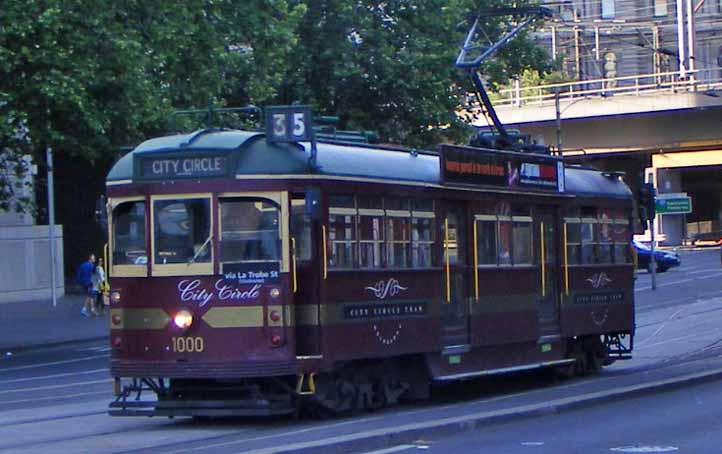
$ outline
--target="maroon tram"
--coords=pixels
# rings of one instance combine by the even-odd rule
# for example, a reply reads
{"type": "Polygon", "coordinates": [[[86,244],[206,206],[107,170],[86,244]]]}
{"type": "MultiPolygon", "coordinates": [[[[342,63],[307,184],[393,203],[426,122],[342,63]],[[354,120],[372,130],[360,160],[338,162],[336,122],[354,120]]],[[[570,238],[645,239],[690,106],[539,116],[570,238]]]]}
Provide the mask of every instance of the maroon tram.
{"type": "Polygon", "coordinates": [[[329,142],[276,142],[262,132],[206,129],[190,134],[156,138],[143,143],[116,163],[107,178],[110,248],[112,374],[117,398],[109,407],[112,415],[216,416],[285,414],[303,404],[333,412],[391,404],[401,398],[424,398],[433,383],[542,367],[554,367],[582,374],[631,356],[634,327],[633,269],[630,247],[634,200],[619,175],[580,167],[565,167],[561,158],[547,154],[504,151],[464,146],[443,145],[435,152],[329,142]],[[134,398],[148,392],[157,398],[148,401],[134,398]]]}

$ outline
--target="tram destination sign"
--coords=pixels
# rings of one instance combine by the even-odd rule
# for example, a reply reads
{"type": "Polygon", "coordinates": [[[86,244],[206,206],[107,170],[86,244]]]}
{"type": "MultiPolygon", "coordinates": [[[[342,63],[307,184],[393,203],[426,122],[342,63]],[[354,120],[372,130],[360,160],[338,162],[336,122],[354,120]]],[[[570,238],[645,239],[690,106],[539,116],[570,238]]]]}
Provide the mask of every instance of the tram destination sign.
{"type": "Polygon", "coordinates": [[[152,180],[182,178],[202,178],[223,176],[228,175],[229,160],[227,156],[214,154],[201,154],[203,155],[185,156],[181,157],[175,156],[140,156],[137,160],[135,168],[136,174],[136,178],[142,180],[152,180]]]}
{"type": "Polygon", "coordinates": [[[447,145],[441,145],[440,150],[440,158],[442,181],[447,184],[477,185],[541,190],[545,191],[564,192],[564,169],[562,161],[552,156],[524,154],[513,152],[505,152],[447,145]]]}

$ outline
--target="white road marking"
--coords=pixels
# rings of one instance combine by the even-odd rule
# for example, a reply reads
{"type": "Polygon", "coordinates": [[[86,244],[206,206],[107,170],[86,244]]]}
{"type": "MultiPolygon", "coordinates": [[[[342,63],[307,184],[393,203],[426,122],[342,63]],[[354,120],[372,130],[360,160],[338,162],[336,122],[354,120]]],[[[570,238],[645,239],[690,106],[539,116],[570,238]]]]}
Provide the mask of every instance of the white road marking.
{"type": "Polygon", "coordinates": [[[622,447],[610,448],[610,451],[618,452],[631,453],[658,453],[667,452],[678,451],[679,448],[671,446],[624,446],[622,447]]]}
{"type": "Polygon", "coordinates": [[[113,398],[110,391],[98,391],[94,392],[86,392],[73,394],[61,395],[56,395],[47,397],[43,397],[30,399],[23,399],[7,401],[0,401],[0,404],[5,405],[21,403],[37,402],[42,401],[51,400],[56,401],[62,399],[67,399],[79,397],[85,397],[93,395],[104,395],[108,396],[109,401],[113,398]]]}
{"type": "Polygon", "coordinates": [[[102,358],[107,358],[110,356],[106,354],[104,355],[94,355],[85,357],[66,360],[43,363],[36,364],[24,366],[17,366],[6,368],[0,368],[0,373],[20,370],[24,370],[43,367],[55,365],[66,364],[85,361],[102,358]]]}
{"type": "Polygon", "coordinates": [[[34,381],[46,379],[63,377],[80,375],[85,374],[92,374],[104,372],[109,374],[109,370],[106,368],[101,369],[95,369],[87,371],[83,371],[64,373],[41,376],[37,376],[14,379],[7,380],[3,380],[1,383],[2,385],[10,383],[14,383],[30,381],[34,381]]]}
{"type": "Polygon", "coordinates": [[[524,446],[542,446],[546,443],[542,442],[522,442],[521,445],[524,446]]]}
{"type": "Polygon", "coordinates": [[[387,454],[413,449],[417,447],[416,445],[404,444],[406,445],[401,445],[389,448],[378,450],[365,452],[364,454],[387,454]]]}
{"type": "Polygon", "coordinates": [[[7,394],[23,392],[40,391],[44,390],[57,389],[69,387],[96,384],[104,383],[111,384],[112,380],[108,378],[101,380],[96,380],[81,382],[77,382],[65,384],[43,386],[30,388],[25,388],[9,390],[4,390],[0,391],[0,394],[7,394]]]}
{"type": "Polygon", "coordinates": [[[666,327],[667,323],[674,319],[681,312],[686,309],[686,307],[682,307],[669,316],[650,336],[645,339],[641,339],[637,344],[638,346],[644,344],[656,336],[666,327]]]}
{"type": "Polygon", "coordinates": [[[695,338],[699,337],[699,332],[694,334],[688,335],[680,337],[670,339],[666,339],[666,340],[644,345],[640,347],[636,347],[635,350],[638,351],[646,349],[651,347],[665,344],[691,338],[695,338]]]}
{"type": "MultiPolygon", "coordinates": [[[[657,284],[657,287],[663,287],[700,280],[715,278],[715,277],[722,276],[722,272],[717,272],[714,274],[692,278],[669,282],[664,282],[657,284]]],[[[646,286],[644,287],[636,288],[634,292],[650,290],[652,286],[646,286]]]]}

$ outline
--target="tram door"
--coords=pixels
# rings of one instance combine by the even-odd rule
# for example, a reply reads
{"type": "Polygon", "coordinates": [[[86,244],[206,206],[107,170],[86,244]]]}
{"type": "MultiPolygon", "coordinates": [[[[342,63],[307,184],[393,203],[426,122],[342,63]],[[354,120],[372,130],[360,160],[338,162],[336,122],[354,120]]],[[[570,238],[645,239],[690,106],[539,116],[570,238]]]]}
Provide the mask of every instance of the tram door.
{"type": "Polygon", "coordinates": [[[292,255],[292,284],[295,290],[294,295],[294,323],[296,335],[296,357],[317,357],[321,355],[320,303],[320,257],[316,245],[320,244],[319,239],[319,223],[308,211],[308,204],[304,193],[294,193],[291,198],[291,205],[290,228],[292,255]]]}
{"type": "Polygon", "coordinates": [[[555,207],[541,207],[537,210],[538,216],[536,225],[539,238],[537,249],[540,273],[539,279],[540,287],[540,297],[538,307],[540,336],[558,335],[560,331],[559,322],[559,308],[560,298],[558,277],[560,276],[558,267],[559,245],[557,216],[555,207]]]}
{"type": "Polygon", "coordinates": [[[469,268],[468,264],[470,251],[466,205],[458,202],[444,202],[442,222],[442,235],[443,249],[442,253],[443,273],[442,283],[443,331],[443,344],[446,348],[458,346],[465,346],[469,344],[469,268]]]}

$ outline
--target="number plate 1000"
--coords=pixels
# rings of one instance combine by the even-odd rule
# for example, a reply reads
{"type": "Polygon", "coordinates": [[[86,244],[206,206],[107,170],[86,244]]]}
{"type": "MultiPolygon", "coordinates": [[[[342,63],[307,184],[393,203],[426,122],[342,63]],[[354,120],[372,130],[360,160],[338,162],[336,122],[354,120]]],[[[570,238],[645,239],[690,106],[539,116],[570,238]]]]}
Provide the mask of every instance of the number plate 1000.
{"type": "Polygon", "coordinates": [[[196,352],[204,352],[204,339],[201,337],[172,337],[172,346],[173,352],[179,353],[183,353],[187,352],[191,353],[196,352]]]}

